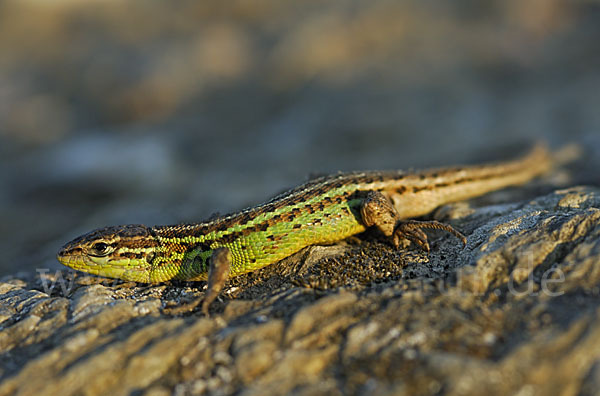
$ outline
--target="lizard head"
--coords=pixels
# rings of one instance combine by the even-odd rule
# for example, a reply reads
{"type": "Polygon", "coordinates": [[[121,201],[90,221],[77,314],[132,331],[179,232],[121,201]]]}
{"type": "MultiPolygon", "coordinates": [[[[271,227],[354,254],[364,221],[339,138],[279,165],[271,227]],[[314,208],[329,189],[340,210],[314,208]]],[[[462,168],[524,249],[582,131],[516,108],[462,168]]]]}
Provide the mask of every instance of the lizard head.
{"type": "Polygon", "coordinates": [[[151,228],[141,225],[125,225],[102,228],[92,231],[79,237],[64,245],[57,254],[58,261],[71,268],[96,275],[133,281],[148,282],[153,260],[159,244],[158,240],[151,228]]]}

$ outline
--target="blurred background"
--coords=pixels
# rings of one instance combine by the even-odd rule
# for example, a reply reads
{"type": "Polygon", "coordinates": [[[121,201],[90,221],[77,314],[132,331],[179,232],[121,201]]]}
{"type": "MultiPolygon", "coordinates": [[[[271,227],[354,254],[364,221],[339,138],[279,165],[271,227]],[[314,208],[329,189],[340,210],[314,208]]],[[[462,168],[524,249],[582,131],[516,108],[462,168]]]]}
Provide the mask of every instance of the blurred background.
{"type": "Polygon", "coordinates": [[[597,1],[543,0],[310,1],[253,0],[160,2],[152,1],[2,0],[0,6],[0,275],[45,268],[58,269],[53,255],[64,242],[96,227],[124,223],[164,224],[202,220],[216,211],[227,212],[258,203],[307,179],[308,175],[347,170],[404,168],[454,164],[513,154],[513,148],[541,138],[555,147],[576,140],[594,154],[600,153],[600,5],[597,1]]]}

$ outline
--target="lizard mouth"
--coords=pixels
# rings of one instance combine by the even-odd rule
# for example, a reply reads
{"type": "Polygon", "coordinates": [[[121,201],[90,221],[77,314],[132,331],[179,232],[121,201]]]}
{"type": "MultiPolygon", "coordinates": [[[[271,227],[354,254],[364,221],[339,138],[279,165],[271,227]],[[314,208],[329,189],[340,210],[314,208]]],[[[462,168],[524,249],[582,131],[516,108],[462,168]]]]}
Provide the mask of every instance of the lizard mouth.
{"type": "Polygon", "coordinates": [[[62,264],[73,269],[77,270],[81,270],[96,267],[97,265],[94,261],[81,252],[81,253],[70,252],[63,247],[57,254],[56,259],[62,264]]]}
{"type": "Polygon", "coordinates": [[[82,251],[78,252],[73,250],[69,248],[67,244],[60,249],[56,257],[59,262],[64,265],[75,269],[85,264],[85,256],[82,251]]]}
{"type": "Polygon", "coordinates": [[[57,254],[57,260],[62,264],[70,268],[90,274],[104,277],[121,279],[128,281],[149,282],[149,267],[148,263],[134,262],[130,260],[123,262],[106,257],[91,257],[82,252],[75,252],[66,250],[63,248],[57,254]]]}

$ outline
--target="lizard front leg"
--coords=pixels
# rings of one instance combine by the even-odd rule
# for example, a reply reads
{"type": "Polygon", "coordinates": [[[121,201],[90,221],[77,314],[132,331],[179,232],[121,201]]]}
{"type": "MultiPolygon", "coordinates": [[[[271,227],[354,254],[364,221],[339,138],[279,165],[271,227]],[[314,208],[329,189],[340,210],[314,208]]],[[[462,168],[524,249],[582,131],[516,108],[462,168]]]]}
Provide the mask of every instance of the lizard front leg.
{"type": "Polygon", "coordinates": [[[202,305],[202,312],[207,316],[210,305],[218,296],[224,286],[227,279],[228,279],[231,265],[231,251],[226,247],[221,247],[214,250],[213,251],[209,259],[208,285],[202,305]]]}
{"type": "Polygon", "coordinates": [[[466,245],[467,240],[463,235],[452,227],[448,225],[435,221],[401,220],[397,211],[388,199],[381,193],[377,191],[369,191],[362,204],[360,210],[363,223],[368,227],[375,226],[387,237],[391,239],[392,244],[397,248],[401,239],[406,239],[416,244],[424,250],[428,252],[430,249],[427,236],[423,231],[424,228],[437,229],[444,230],[454,235],[466,245]]]}

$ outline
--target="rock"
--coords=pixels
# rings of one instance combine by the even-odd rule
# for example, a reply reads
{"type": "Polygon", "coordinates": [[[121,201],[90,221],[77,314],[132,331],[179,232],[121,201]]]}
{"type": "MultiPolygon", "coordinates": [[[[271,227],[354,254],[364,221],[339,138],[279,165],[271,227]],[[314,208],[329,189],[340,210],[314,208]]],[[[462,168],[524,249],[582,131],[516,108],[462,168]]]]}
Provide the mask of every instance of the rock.
{"type": "Polygon", "coordinates": [[[0,395],[196,394],[404,394],[494,395],[515,394],[596,394],[599,382],[600,338],[600,189],[578,186],[510,204],[494,203],[492,194],[487,205],[478,208],[471,203],[448,205],[437,212],[467,234],[469,241],[464,250],[450,235],[432,239],[432,251],[428,256],[414,248],[395,250],[370,233],[346,243],[337,253],[318,256],[313,264],[283,262],[231,281],[207,319],[197,310],[202,286],[190,283],[156,286],[117,282],[68,272],[61,276],[66,287],[49,287],[58,277],[43,279],[29,274],[0,281],[0,395]],[[288,271],[293,264],[303,271],[288,271]]]}

